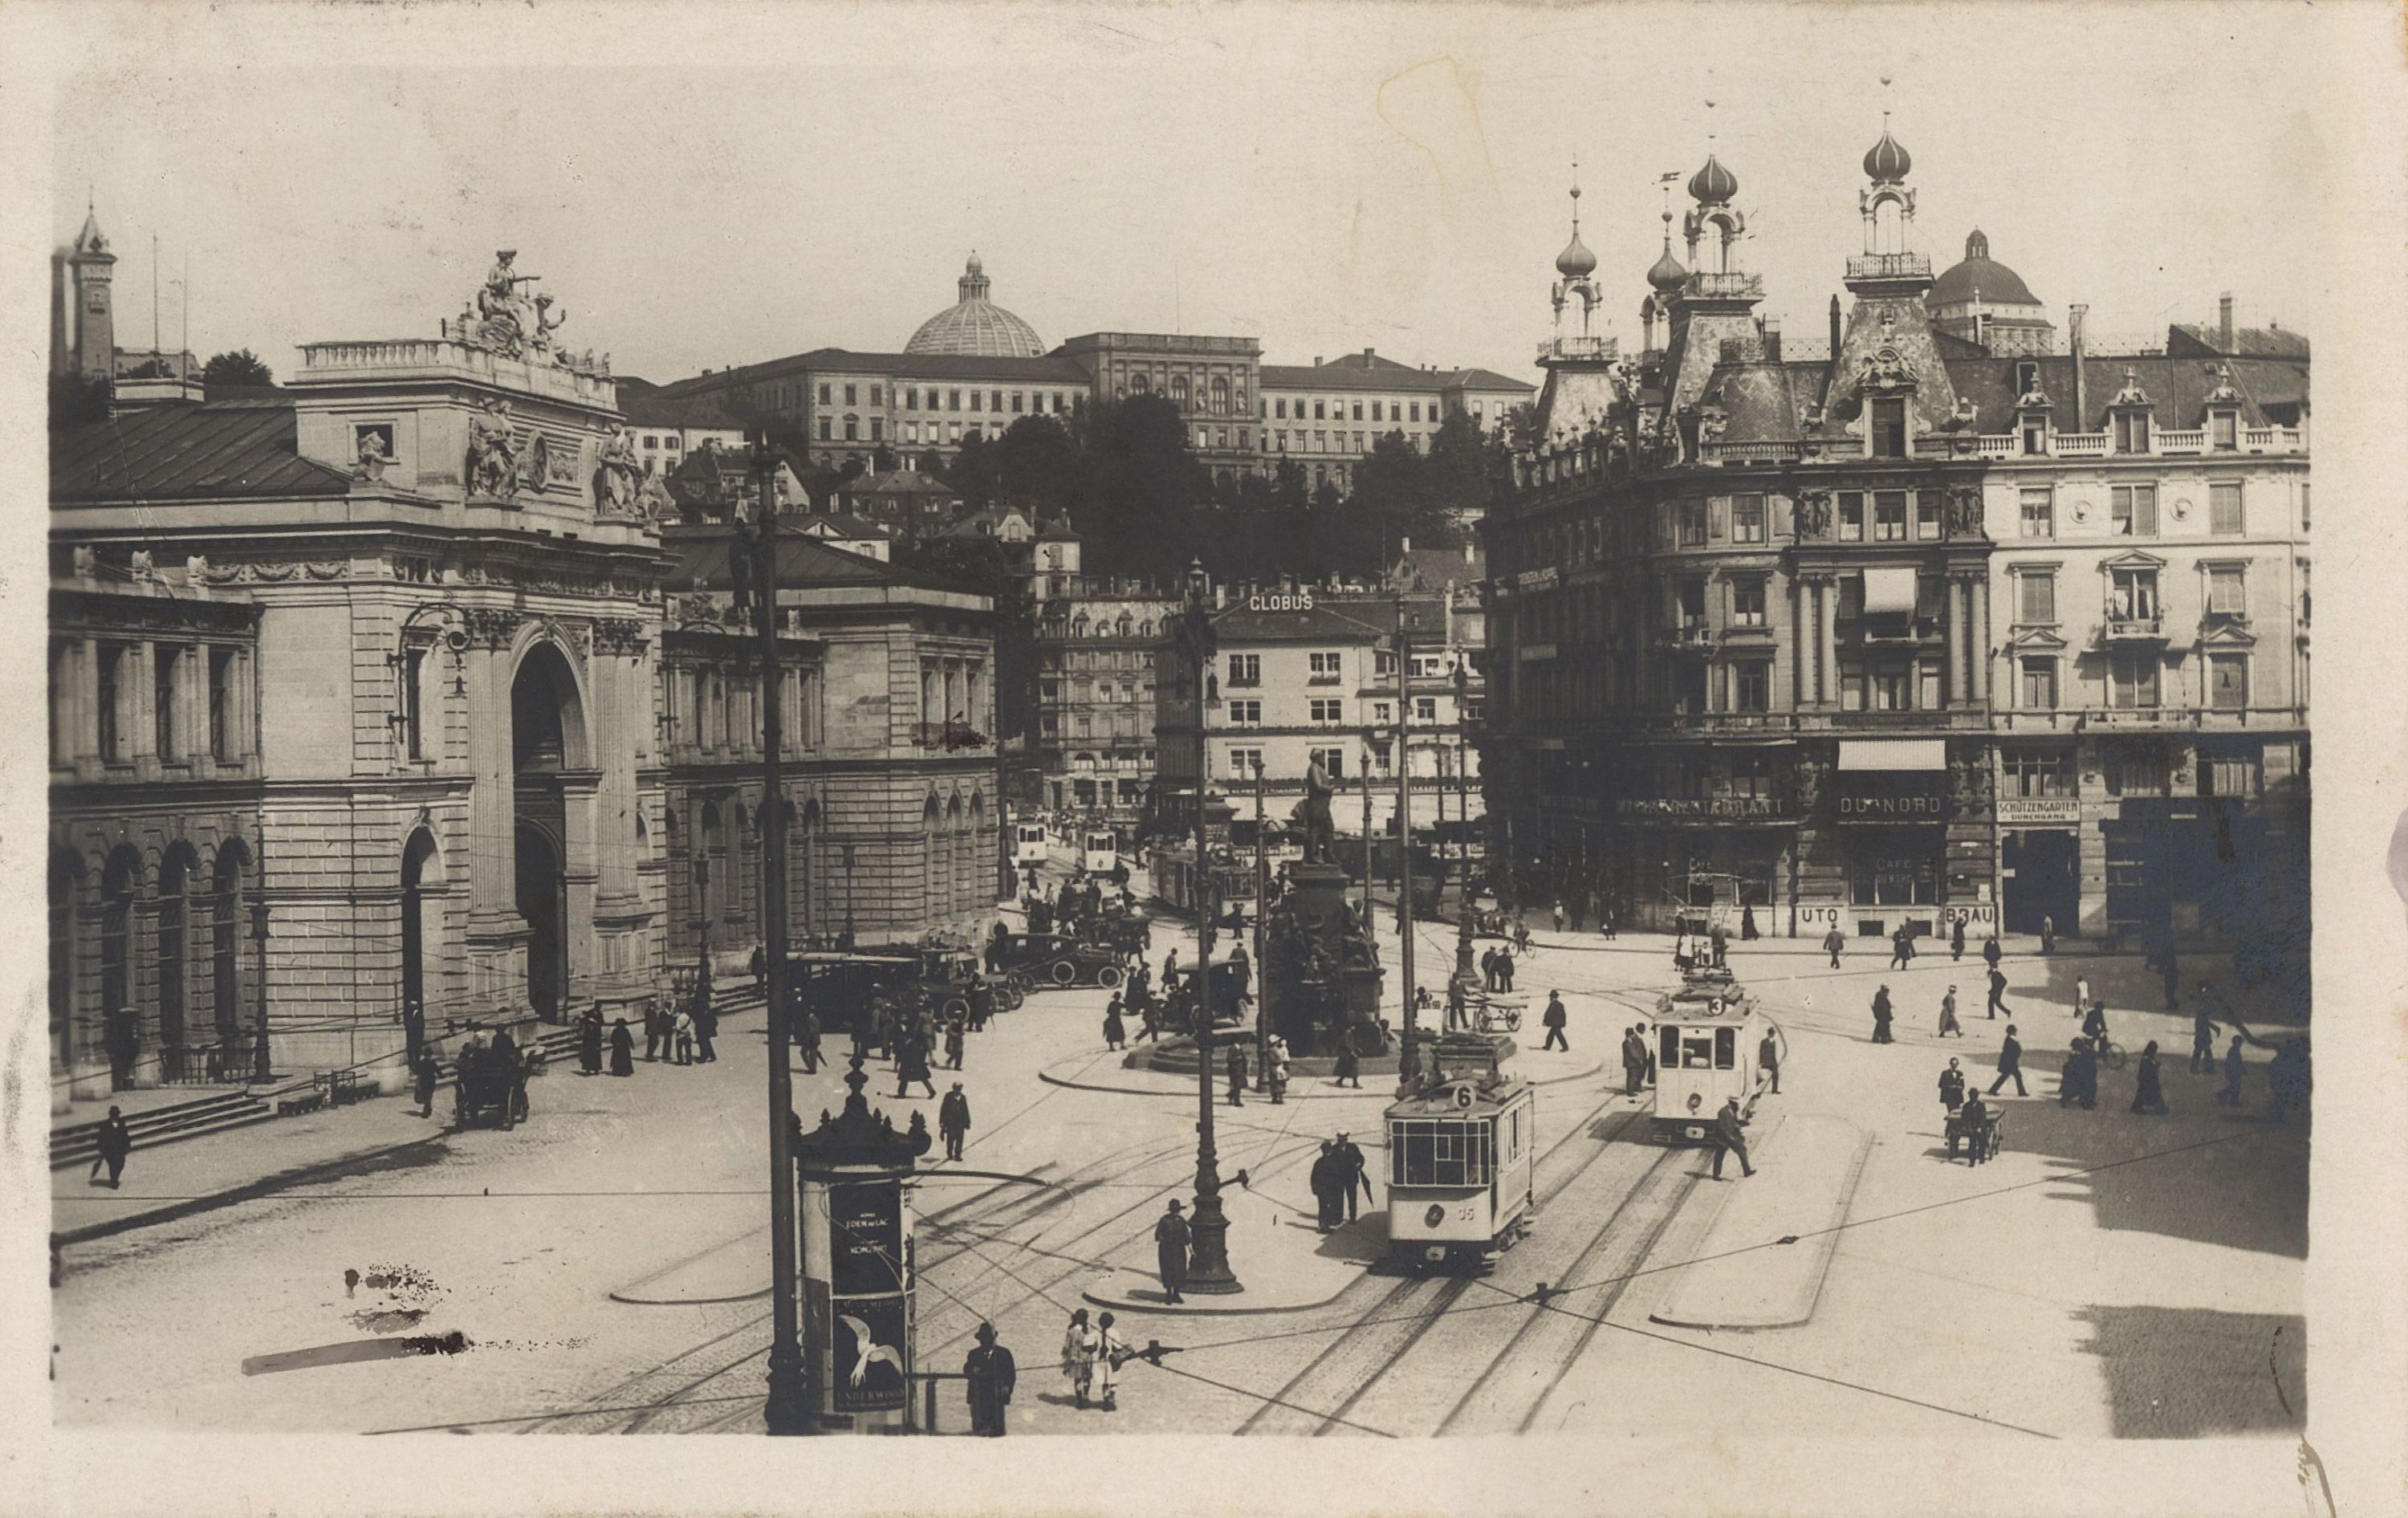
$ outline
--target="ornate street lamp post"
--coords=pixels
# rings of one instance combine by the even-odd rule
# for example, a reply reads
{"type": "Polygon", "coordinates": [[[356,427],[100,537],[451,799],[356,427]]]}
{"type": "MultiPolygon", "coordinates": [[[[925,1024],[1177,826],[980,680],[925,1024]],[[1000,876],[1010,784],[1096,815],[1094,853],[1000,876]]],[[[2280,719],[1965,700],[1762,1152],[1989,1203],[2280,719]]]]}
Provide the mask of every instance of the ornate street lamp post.
{"type": "Polygon", "coordinates": [[[797,1199],[792,1144],[793,1119],[785,983],[788,978],[786,834],[781,752],[781,717],[776,537],[776,456],[764,435],[756,435],[752,444],[759,499],[751,532],[736,523],[734,545],[739,551],[730,577],[739,588],[746,573],[755,580],[750,593],[757,611],[761,692],[763,872],[761,893],[766,973],[773,1299],[773,1335],[767,1361],[768,1394],[764,1419],[773,1436],[807,1433],[810,1411],[799,1335],[797,1199]]]}
{"type": "Polygon", "coordinates": [[[1196,875],[1195,904],[1198,921],[1198,951],[1193,1003],[1194,1043],[1198,1066],[1197,1159],[1194,1207],[1190,1224],[1191,1262],[1184,1290],[1208,1294],[1230,1294],[1242,1290],[1228,1263],[1226,1249],[1227,1220],[1222,1207],[1214,1139],[1215,1112],[1212,1093],[1213,1009],[1211,1003],[1211,955],[1213,929],[1207,824],[1207,683],[1216,645],[1207,600],[1209,581],[1199,560],[1192,563],[1186,578],[1186,602],[1179,634],[1192,671],[1191,695],[1196,718],[1194,838],[1196,875]]]}
{"type": "Polygon", "coordinates": [[[1458,904],[1458,931],[1455,975],[1468,983],[1474,974],[1473,932],[1471,899],[1471,875],[1469,853],[1468,772],[1469,766],[1467,701],[1468,680],[1468,659],[1460,650],[1455,654],[1453,675],[1455,688],[1457,741],[1455,759],[1458,801],[1458,846],[1462,852],[1458,904]]]}

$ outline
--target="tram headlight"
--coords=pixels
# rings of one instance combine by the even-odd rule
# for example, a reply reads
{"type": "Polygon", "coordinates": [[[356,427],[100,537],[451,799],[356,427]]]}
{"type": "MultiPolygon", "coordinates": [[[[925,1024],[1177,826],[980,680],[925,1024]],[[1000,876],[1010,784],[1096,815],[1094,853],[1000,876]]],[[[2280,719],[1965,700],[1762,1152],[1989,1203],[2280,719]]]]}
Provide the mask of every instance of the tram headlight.
{"type": "Polygon", "coordinates": [[[1445,1216],[1445,1210],[1442,1204],[1434,1203],[1429,1206],[1425,1214],[1426,1226],[1434,1229],[1439,1227],[1443,1223],[1445,1216]]]}
{"type": "Polygon", "coordinates": [[[1687,1099],[1686,1106],[1688,1110],[1693,1113],[1697,1112],[1701,1107],[1701,1094],[1692,1091],[1687,1099]]]}

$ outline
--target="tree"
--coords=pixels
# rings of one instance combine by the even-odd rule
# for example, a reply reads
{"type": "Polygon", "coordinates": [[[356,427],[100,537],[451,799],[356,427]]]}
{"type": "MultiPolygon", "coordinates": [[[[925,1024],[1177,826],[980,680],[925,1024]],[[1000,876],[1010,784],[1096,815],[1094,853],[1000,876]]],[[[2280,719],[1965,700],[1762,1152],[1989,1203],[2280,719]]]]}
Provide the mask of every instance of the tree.
{"type": "Polygon", "coordinates": [[[898,467],[896,456],[884,445],[881,444],[873,449],[871,468],[880,474],[890,473],[898,467]]]}
{"type": "Polygon", "coordinates": [[[992,448],[993,470],[1002,498],[1031,512],[1033,520],[1054,520],[1074,515],[1083,497],[1085,466],[1077,437],[1057,417],[1027,415],[1016,419],[992,448]]]}
{"type": "Polygon", "coordinates": [[[274,383],[271,369],[248,348],[215,354],[206,362],[201,377],[206,386],[268,386],[274,383]]]}
{"type": "Polygon", "coordinates": [[[992,450],[981,433],[974,431],[965,437],[947,473],[947,480],[962,496],[969,509],[979,509],[996,499],[1000,493],[998,477],[992,450]]]}
{"type": "Polygon", "coordinates": [[[1211,500],[1211,483],[1190,450],[1186,424],[1172,403],[1159,395],[1142,394],[1098,406],[1088,437],[1086,487],[1073,522],[1085,542],[1089,573],[1175,582],[1189,561],[1202,553],[1210,523],[1202,506],[1211,500]]]}

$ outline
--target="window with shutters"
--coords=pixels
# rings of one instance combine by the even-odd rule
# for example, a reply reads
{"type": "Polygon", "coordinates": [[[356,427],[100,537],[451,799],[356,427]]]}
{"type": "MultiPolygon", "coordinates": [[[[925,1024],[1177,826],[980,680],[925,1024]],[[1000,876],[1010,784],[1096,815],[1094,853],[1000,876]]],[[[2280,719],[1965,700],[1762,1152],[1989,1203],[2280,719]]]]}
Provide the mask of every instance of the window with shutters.
{"type": "Polygon", "coordinates": [[[2155,537],[2157,533],[2157,491],[2154,485],[2114,486],[2111,494],[2111,529],[2116,536],[2136,537],[2155,537]]]}
{"type": "Polygon", "coordinates": [[[2122,709],[2154,709],[2160,705],[2161,658],[2153,651],[2116,653],[2111,658],[2110,676],[2111,705],[2122,709]]]}
{"type": "Polygon", "coordinates": [[[2245,571],[2241,566],[2216,566],[2208,569],[2208,613],[2211,621],[2236,623],[2246,622],[2246,598],[2245,571]]]}
{"type": "Polygon", "coordinates": [[[2247,656],[2245,652],[2214,652],[2208,657],[2209,705],[2214,710],[2243,711],[2247,707],[2247,656]]]}
{"type": "Polygon", "coordinates": [[[2210,533],[2220,536],[2241,536],[2245,529],[2241,482],[2236,481],[2210,483],[2210,533]]]}
{"type": "Polygon", "coordinates": [[[2054,656],[2024,656],[2021,661],[2020,706],[2026,710],[2053,710],[2057,703],[2057,659],[2054,656]]]}
{"type": "Polygon", "coordinates": [[[2020,494],[2020,535],[2027,539],[2049,539],[2054,537],[2053,493],[2047,488],[2026,488],[2020,494]]]}
{"type": "Polygon", "coordinates": [[[2035,625],[2053,624],[2057,621],[2055,601],[2055,575],[2053,571],[2024,570],[2016,575],[2017,604],[2016,620],[2019,624],[2035,625]]]}

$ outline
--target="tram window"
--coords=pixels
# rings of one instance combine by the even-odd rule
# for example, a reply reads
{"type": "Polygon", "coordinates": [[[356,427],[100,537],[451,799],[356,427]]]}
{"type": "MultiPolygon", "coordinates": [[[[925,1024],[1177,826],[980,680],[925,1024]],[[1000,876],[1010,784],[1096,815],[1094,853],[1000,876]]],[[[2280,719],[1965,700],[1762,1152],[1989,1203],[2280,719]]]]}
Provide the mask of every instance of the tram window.
{"type": "Polygon", "coordinates": [[[1449,1186],[1486,1184],[1493,1163],[1493,1138],[1487,1122],[1400,1122],[1393,1127],[1391,1184],[1412,1186],[1449,1186]]]}
{"type": "Polygon", "coordinates": [[[1686,1038],[1683,1041],[1681,1067],[1686,1069],[1702,1069],[1711,1067],[1713,1060],[1713,1041],[1708,1035],[1708,1030],[1701,1030],[1694,1036],[1686,1038]]]}
{"type": "Polygon", "coordinates": [[[1727,1027],[1714,1029],[1714,1068],[1727,1070],[1736,1068],[1736,1030],[1727,1027]]]}
{"type": "Polygon", "coordinates": [[[1675,1069],[1680,1067],[1680,1029],[1669,1026],[1661,1029],[1660,1036],[1661,1049],[1658,1063],[1659,1069],[1675,1069]]]}

